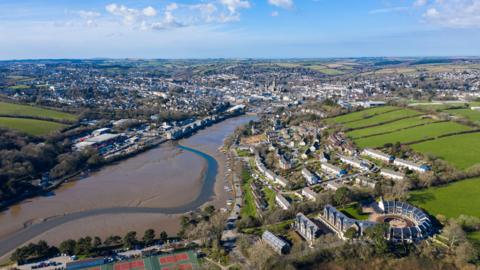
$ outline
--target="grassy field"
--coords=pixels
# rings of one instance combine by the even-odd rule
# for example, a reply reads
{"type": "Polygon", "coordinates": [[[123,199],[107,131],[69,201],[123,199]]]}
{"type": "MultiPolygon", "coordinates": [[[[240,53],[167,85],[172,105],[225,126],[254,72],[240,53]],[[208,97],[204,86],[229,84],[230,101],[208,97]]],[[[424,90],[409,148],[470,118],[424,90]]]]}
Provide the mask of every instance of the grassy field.
{"type": "Polygon", "coordinates": [[[244,182],[243,186],[244,198],[244,204],[241,210],[240,214],[242,218],[253,217],[257,216],[256,215],[256,207],[250,184],[253,180],[251,176],[247,170],[243,170],[242,173],[242,179],[244,182]]]}
{"type": "Polygon", "coordinates": [[[402,118],[415,116],[418,115],[423,114],[419,112],[414,110],[408,109],[400,109],[398,110],[397,110],[380,114],[364,119],[359,120],[357,121],[345,123],[344,125],[349,128],[357,128],[369,126],[377,124],[391,121],[402,118]]]}
{"type": "Polygon", "coordinates": [[[444,111],[453,115],[456,115],[464,117],[474,122],[479,122],[480,124],[480,111],[473,110],[469,109],[453,109],[444,111]]]}
{"type": "Polygon", "coordinates": [[[39,136],[45,135],[57,130],[67,127],[65,125],[54,122],[39,120],[19,118],[12,118],[0,117],[0,127],[8,128],[12,129],[32,135],[39,136]]]}
{"type": "Polygon", "coordinates": [[[445,160],[460,169],[466,169],[480,162],[480,155],[478,151],[480,148],[480,133],[473,133],[471,134],[466,134],[454,136],[451,136],[435,140],[412,145],[411,146],[415,151],[432,154],[445,160]]]}
{"type": "Polygon", "coordinates": [[[416,117],[410,118],[400,120],[390,123],[378,126],[363,129],[359,129],[352,131],[346,133],[352,138],[356,138],[389,132],[396,130],[402,129],[422,124],[430,123],[435,120],[427,118],[423,119],[420,117],[416,117]]]}
{"type": "Polygon", "coordinates": [[[408,201],[426,210],[431,214],[435,215],[440,214],[450,218],[455,218],[462,214],[473,216],[480,217],[480,195],[480,177],[471,179],[460,181],[444,186],[431,188],[421,191],[415,191],[410,193],[411,197],[408,201]]]}
{"type": "Polygon", "coordinates": [[[271,189],[267,187],[265,187],[264,186],[263,191],[265,195],[265,199],[267,200],[268,205],[268,209],[270,210],[274,210],[276,207],[276,200],[275,202],[276,193],[271,189]]]}
{"type": "Polygon", "coordinates": [[[391,106],[383,106],[381,107],[373,108],[356,112],[351,113],[339,116],[329,119],[329,122],[334,123],[347,123],[349,122],[361,120],[372,116],[378,114],[380,114],[398,109],[398,108],[391,106]]]}
{"type": "Polygon", "coordinates": [[[59,120],[64,120],[73,121],[77,120],[77,116],[67,113],[46,109],[41,108],[32,106],[15,104],[10,103],[0,102],[0,114],[3,115],[31,116],[36,117],[49,118],[59,120]]]}
{"type": "Polygon", "coordinates": [[[394,132],[387,134],[379,135],[366,138],[356,139],[355,142],[358,146],[363,148],[368,147],[380,147],[388,143],[397,143],[395,142],[407,143],[429,138],[434,138],[440,135],[444,134],[457,132],[471,130],[471,128],[454,122],[443,122],[439,123],[434,123],[430,124],[402,130],[394,132]]]}
{"type": "Polygon", "coordinates": [[[359,220],[367,220],[369,217],[369,215],[361,212],[356,208],[356,204],[352,204],[344,208],[338,209],[343,213],[351,218],[353,218],[359,220]]]}

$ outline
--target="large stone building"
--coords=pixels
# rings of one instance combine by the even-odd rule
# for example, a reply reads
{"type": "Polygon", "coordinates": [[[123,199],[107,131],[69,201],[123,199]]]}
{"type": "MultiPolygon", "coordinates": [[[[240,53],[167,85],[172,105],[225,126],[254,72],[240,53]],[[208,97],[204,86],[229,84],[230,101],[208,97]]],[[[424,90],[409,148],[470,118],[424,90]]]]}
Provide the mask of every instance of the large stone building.
{"type": "Polygon", "coordinates": [[[307,217],[301,213],[297,213],[294,224],[294,229],[307,241],[311,244],[312,244],[315,239],[319,236],[320,232],[320,230],[318,226],[312,221],[307,217]]]}

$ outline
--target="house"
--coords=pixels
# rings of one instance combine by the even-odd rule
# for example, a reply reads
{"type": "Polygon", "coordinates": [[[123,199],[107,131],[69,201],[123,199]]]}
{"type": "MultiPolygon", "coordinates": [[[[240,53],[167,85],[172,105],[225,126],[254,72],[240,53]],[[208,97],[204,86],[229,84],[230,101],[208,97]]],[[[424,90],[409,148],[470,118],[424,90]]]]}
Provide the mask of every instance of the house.
{"type": "Polygon", "coordinates": [[[380,174],[386,178],[388,178],[394,180],[403,180],[405,178],[404,174],[387,169],[381,169],[380,174]]]}
{"type": "Polygon", "coordinates": [[[283,155],[278,155],[278,157],[279,167],[284,170],[288,170],[291,169],[291,166],[290,162],[285,159],[283,155]]]}
{"type": "Polygon", "coordinates": [[[315,239],[319,236],[320,232],[320,230],[318,226],[312,221],[302,213],[298,213],[296,216],[294,224],[294,229],[307,241],[311,244],[312,244],[315,239]]]}
{"type": "Polygon", "coordinates": [[[344,185],[341,183],[331,181],[327,183],[326,188],[329,190],[335,191],[344,185]]]}
{"type": "Polygon", "coordinates": [[[318,183],[319,181],[318,177],[307,169],[305,168],[303,168],[301,172],[305,179],[308,185],[314,185],[318,183]]]}
{"type": "Polygon", "coordinates": [[[363,176],[359,176],[355,179],[355,183],[359,186],[373,188],[371,189],[375,188],[376,182],[376,181],[370,178],[368,178],[363,176]]]}
{"type": "Polygon", "coordinates": [[[290,245],[285,241],[281,239],[269,231],[267,229],[262,235],[262,240],[276,252],[281,255],[284,254],[288,253],[290,249],[290,245]]]}
{"type": "Polygon", "coordinates": [[[308,187],[306,187],[302,189],[302,193],[301,194],[306,198],[309,200],[316,201],[316,198],[318,194],[308,187]]]}
{"type": "Polygon", "coordinates": [[[395,159],[393,163],[395,165],[401,167],[410,169],[410,170],[422,173],[424,173],[430,170],[430,167],[426,165],[423,165],[417,164],[413,162],[402,159],[395,159]]]}
{"type": "Polygon", "coordinates": [[[383,153],[383,152],[374,149],[368,148],[367,148],[362,151],[362,155],[370,157],[374,159],[375,159],[390,163],[394,161],[395,157],[391,155],[383,153]]]}
{"type": "Polygon", "coordinates": [[[325,173],[333,175],[341,176],[346,174],[348,173],[344,170],[338,167],[328,163],[321,163],[321,168],[325,173]]]}
{"type": "Polygon", "coordinates": [[[284,197],[280,194],[276,194],[276,195],[275,199],[277,204],[284,210],[288,210],[291,206],[289,202],[287,201],[285,197],[284,197]]]}
{"type": "Polygon", "coordinates": [[[344,155],[340,156],[340,160],[345,163],[350,165],[361,170],[367,171],[370,170],[371,165],[367,162],[353,157],[343,156],[344,155]]]}

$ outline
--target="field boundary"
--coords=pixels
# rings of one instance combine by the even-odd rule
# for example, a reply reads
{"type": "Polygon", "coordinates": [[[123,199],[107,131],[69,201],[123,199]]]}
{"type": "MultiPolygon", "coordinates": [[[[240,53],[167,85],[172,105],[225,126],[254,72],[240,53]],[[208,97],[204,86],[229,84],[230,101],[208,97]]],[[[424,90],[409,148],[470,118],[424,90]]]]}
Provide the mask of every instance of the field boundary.
{"type": "Polygon", "coordinates": [[[410,126],[403,128],[392,130],[393,131],[384,132],[373,134],[357,137],[352,137],[352,139],[360,139],[372,137],[382,135],[384,135],[400,131],[410,129],[417,127],[428,125],[436,123],[449,122],[446,120],[442,121],[438,121],[426,123],[417,124],[417,125],[410,126]]]}
{"type": "MultiPolygon", "coordinates": [[[[380,126],[387,124],[389,124],[398,121],[412,118],[417,117],[423,116],[425,114],[418,114],[420,115],[408,116],[399,118],[387,121],[377,123],[377,124],[366,126],[355,128],[351,128],[346,130],[347,132],[352,131],[364,129],[380,126]]],[[[366,117],[365,119],[367,119],[366,117]]]]}
{"type": "Polygon", "coordinates": [[[477,130],[472,130],[459,132],[443,134],[436,137],[429,138],[422,140],[410,142],[404,143],[402,144],[406,145],[411,145],[421,143],[428,141],[435,140],[447,137],[457,136],[466,134],[479,133],[480,133],[480,129],[475,129],[477,130]]]}
{"type": "Polygon", "coordinates": [[[7,118],[15,118],[28,119],[45,121],[52,122],[69,125],[75,123],[75,121],[65,120],[56,119],[52,118],[44,117],[31,116],[25,115],[20,115],[4,114],[0,114],[0,117],[7,118]]]}
{"type": "MultiPolygon", "coordinates": [[[[338,123],[339,124],[343,125],[356,122],[365,120],[374,117],[385,114],[401,110],[404,108],[394,108],[396,109],[392,109],[392,110],[379,113],[376,113],[363,118],[350,121],[338,123]]],[[[346,115],[357,112],[362,112],[362,110],[358,110],[360,111],[349,112],[342,115],[346,115]]],[[[332,118],[332,119],[339,116],[343,116],[341,115],[339,115],[332,118]]]]}

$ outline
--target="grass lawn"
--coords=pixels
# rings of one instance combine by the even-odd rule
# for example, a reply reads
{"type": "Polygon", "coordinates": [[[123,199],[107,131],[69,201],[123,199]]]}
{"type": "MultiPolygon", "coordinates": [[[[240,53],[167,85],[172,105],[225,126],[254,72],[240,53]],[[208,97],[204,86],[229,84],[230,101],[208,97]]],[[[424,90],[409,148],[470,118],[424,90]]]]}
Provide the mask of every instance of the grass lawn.
{"type": "Polygon", "coordinates": [[[480,122],[480,111],[473,110],[469,109],[454,109],[450,110],[446,110],[445,112],[455,115],[462,116],[474,122],[480,122]]]}
{"type": "Polygon", "coordinates": [[[274,210],[276,207],[276,200],[275,202],[276,193],[271,189],[265,186],[263,189],[264,195],[265,193],[265,198],[267,201],[268,205],[268,209],[270,210],[274,210]]]}
{"type": "Polygon", "coordinates": [[[67,125],[60,124],[55,122],[39,120],[19,118],[12,118],[0,117],[0,127],[8,128],[12,129],[32,135],[39,136],[45,135],[57,130],[64,128],[67,125]]]}
{"type": "MultiPolygon", "coordinates": [[[[411,197],[408,201],[426,210],[433,215],[441,214],[449,218],[455,218],[462,214],[473,216],[480,217],[480,195],[480,178],[475,178],[471,179],[460,181],[440,187],[435,187],[420,191],[415,191],[410,193],[411,197]]],[[[477,237],[480,237],[478,233],[477,237]]]]}
{"type": "Polygon", "coordinates": [[[369,218],[369,214],[365,214],[359,211],[358,210],[356,207],[357,204],[352,204],[346,207],[338,209],[346,215],[357,220],[366,220],[369,218]]]}
{"type": "Polygon", "coordinates": [[[329,119],[329,122],[334,123],[345,123],[364,119],[368,117],[370,117],[377,114],[381,114],[387,112],[395,110],[398,110],[399,108],[391,106],[383,106],[381,107],[373,108],[360,111],[338,116],[334,118],[329,119]]]}
{"type": "Polygon", "coordinates": [[[27,105],[22,105],[4,102],[0,102],[0,114],[5,115],[13,115],[28,116],[48,118],[60,120],[66,120],[73,121],[77,120],[77,116],[71,114],[58,111],[41,108],[27,105]]]}
{"type": "Polygon", "coordinates": [[[480,133],[473,133],[469,134],[466,134],[442,138],[435,140],[412,145],[410,146],[416,151],[431,154],[445,160],[460,169],[466,169],[480,162],[480,154],[478,150],[480,147],[480,133]]]}
{"type": "Polygon", "coordinates": [[[401,110],[397,110],[380,114],[379,114],[375,116],[357,121],[346,123],[344,125],[349,128],[358,128],[362,127],[369,126],[385,122],[391,121],[402,118],[414,116],[422,114],[422,113],[414,110],[408,109],[399,109],[401,110]]]}
{"type": "Polygon", "coordinates": [[[240,214],[242,218],[253,217],[255,217],[257,213],[255,204],[254,199],[250,185],[251,181],[253,181],[252,177],[250,175],[247,170],[243,170],[242,173],[242,178],[244,182],[243,186],[244,198],[244,204],[241,210],[240,214]]]}
{"type": "Polygon", "coordinates": [[[362,129],[355,130],[353,131],[347,132],[347,135],[353,138],[356,138],[389,132],[396,130],[402,129],[413,126],[428,123],[430,123],[435,120],[427,118],[423,119],[419,117],[415,117],[413,118],[409,118],[400,120],[390,123],[378,126],[362,129]]]}
{"type": "Polygon", "coordinates": [[[405,143],[412,142],[424,139],[432,138],[436,138],[440,135],[457,132],[471,130],[471,128],[454,122],[442,122],[440,123],[434,123],[413,128],[401,130],[399,131],[387,134],[369,137],[368,138],[356,139],[355,142],[358,146],[363,148],[370,147],[380,147],[388,143],[393,143],[400,142],[405,143]]]}

